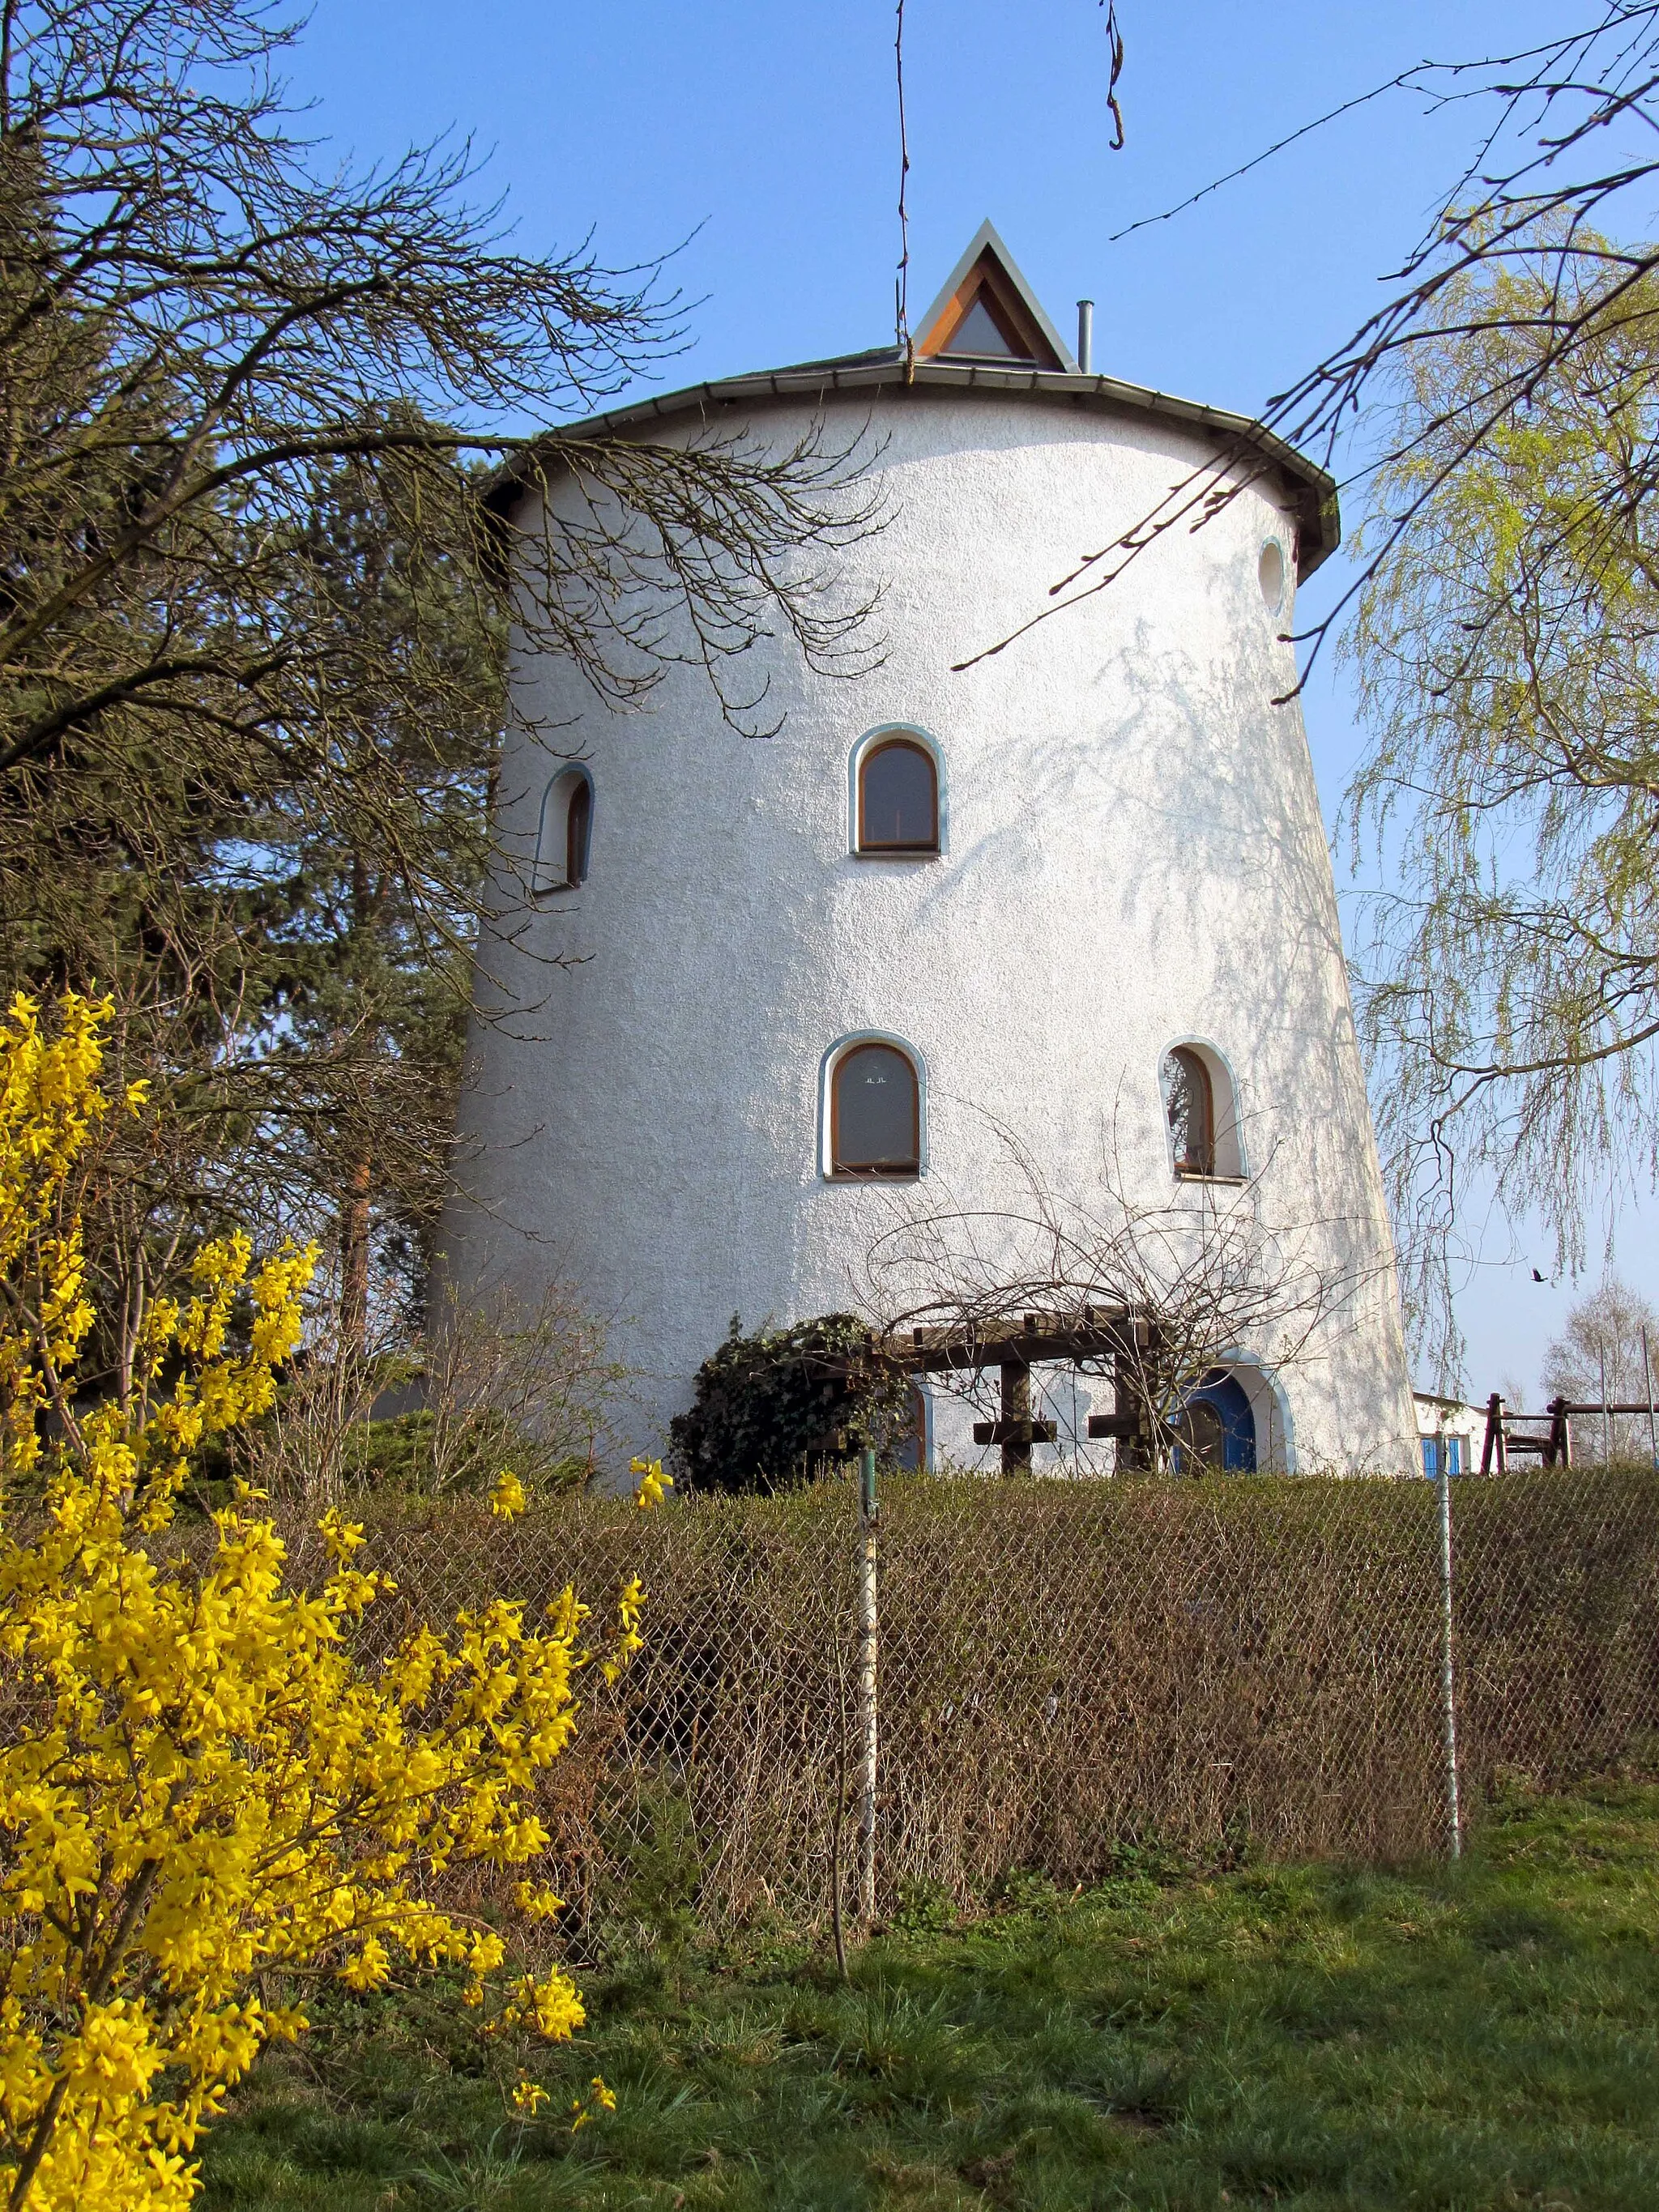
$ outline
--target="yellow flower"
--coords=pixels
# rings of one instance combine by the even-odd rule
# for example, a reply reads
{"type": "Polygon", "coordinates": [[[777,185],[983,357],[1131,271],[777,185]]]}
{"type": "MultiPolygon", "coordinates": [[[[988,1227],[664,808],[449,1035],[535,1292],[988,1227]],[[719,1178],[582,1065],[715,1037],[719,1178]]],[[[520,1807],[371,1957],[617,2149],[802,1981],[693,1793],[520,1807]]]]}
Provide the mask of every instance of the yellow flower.
{"type": "Polygon", "coordinates": [[[614,1684],[645,1643],[639,1626],[647,1595],[643,1583],[635,1576],[625,1583],[618,1595],[617,1609],[617,1625],[615,1637],[600,1668],[605,1682],[614,1684]]]}
{"type": "Polygon", "coordinates": [[[526,1494],[518,1477],[509,1470],[501,1470],[489,1498],[491,1514],[499,1519],[509,1520],[523,1513],[527,1504],[526,1494]]]}
{"type": "Polygon", "coordinates": [[[634,1458],[630,1462],[630,1472],[641,1478],[635,1492],[635,1502],[637,1509],[642,1511],[650,1510],[661,1504],[667,1490],[674,1487],[672,1477],[665,1474],[660,1462],[634,1458]]]}
{"type": "MultiPolygon", "coordinates": [[[[0,1740],[0,2173],[34,2160],[27,2212],[183,2212],[198,2189],[197,2142],[266,2043],[306,2032],[304,2013],[264,2004],[264,1978],[324,1972],[368,1990],[409,1966],[455,1968],[483,2031],[515,2027],[562,2040],[584,2021],[579,1991],[560,1970],[498,1987],[507,1954],[501,1936],[452,1917],[430,1902],[435,1875],[470,1862],[529,1869],[550,1845],[533,1801],[538,1775],[571,1741],[587,1609],[567,1589],[533,1630],[520,1606],[498,1598],[442,1633],[422,1626],[374,1664],[362,1661],[348,1632],[390,1584],[353,1564],[364,1532],[333,1510],[319,1524],[330,1568],[320,1589],[289,1587],[284,1546],[249,1485],[213,1516],[211,1552],[188,1570],[158,1546],[198,1448],[252,1419],[273,1402],[276,1368],[298,1345],[316,1248],[287,1248],[261,1266],[240,1233],[202,1245],[182,1297],[157,1291],[139,1336],[129,1395],[82,1404],[75,1368],[96,1320],[70,1196],[73,1175],[109,1104],[98,1087],[105,1008],[66,997],[48,1033],[33,1001],[19,996],[0,1018],[0,1474],[27,1471],[40,1504],[20,1537],[0,1531],[0,1665],[8,1680],[39,1686],[0,1740]],[[80,1409],[74,1424],[48,1418],[61,1396],[80,1409]],[[248,1348],[239,1349],[237,1314],[252,1306],[248,1348]]],[[[619,1601],[615,1653],[635,1648],[643,1590],[634,1582],[619,1601]]],[[[545,1920],[559,1909],[544,1882],[524,1882],[525,1914],[545,1920]]],[[[524,1509],[523,1486],[504,1472],[490,1503],[504,1517],[524,1509]]],[[[584,2118],[613,2103],[599,2081],[580,2105],[584,2118]]],[[[532,2113],[548,2093],[525,2081],[513,2100],[532,2113]]]]}
{"type": "Polygon", "coordinates": [[[527,2116],[533,2115],[542,2104],[548,2101],[550,2094],[544,2087],[526,2078],[521,2078],[513,2091],[511,2100],[514,2110],[527,2116]]]}
{"type": "Polygon", "coordinates": [[[346,1522],[338,1509],[331,1507],[322,1516],[317,1526],[329,1555],[337,1563],[343,1564],[352,1553],[361,1547],[366,1540],[362,1525],[346,1522]]]}
{"type": "Polygon", "coordinates": [[[616,2094],[607,2087],[602,2075],[595,2075],[586,2094],[573,2100],[571,2106],[572,2118],[569,2130],[573,2135],[601,2112],[615,2112],[617,2106],[616,2094]]]}
{"type": "Polygon", "coordinates": [[[545,1886],[526,1882],[517,1885],[514,1893],[515,1907],[530,1919],[551,1919],[564,1909],[564,1900],[545,1886]]]}

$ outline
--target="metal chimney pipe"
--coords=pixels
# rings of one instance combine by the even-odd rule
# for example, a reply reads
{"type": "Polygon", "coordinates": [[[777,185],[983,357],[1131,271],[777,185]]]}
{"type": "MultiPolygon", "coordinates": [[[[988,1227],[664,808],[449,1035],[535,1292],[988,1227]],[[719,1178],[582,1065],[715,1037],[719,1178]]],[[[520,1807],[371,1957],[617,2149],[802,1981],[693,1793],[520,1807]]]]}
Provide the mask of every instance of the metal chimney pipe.
{"type": "Polygon", "coordinates": [[[1085,374],[1092,374],[1092,333],[1094,301],[1085,299],[1078,301],[1078,333],[1077,355],[1079,370],[1085,374]]]}

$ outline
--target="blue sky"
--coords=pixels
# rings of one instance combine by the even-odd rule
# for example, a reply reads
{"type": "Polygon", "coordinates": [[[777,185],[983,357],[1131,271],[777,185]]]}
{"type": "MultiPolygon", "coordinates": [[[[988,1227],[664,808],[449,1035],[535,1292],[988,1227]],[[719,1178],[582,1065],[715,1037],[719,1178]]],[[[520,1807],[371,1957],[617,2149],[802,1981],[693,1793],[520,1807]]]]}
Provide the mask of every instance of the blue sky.
{"type": "MultiPolygon", "coordinates": [[[[1316,114],[1425,56],[1450,59],[1516,46],[1559,22],[1559,9],[1529,0],[1379,8],[1344,0],[1283,0],[1270,11],[1231,0],[1121,0],[1127,147],[1109,152],[1103,10],[1091,0],[907,0],[905,58],[910,149],[911,308],[919,314],[985,215],[995,222],[1056,322],[1069,332],[1079,295],[1096,299],[1096,365],[1105,371],[1230,407],[1253,411],[1356,325],[1460,166],[1470,120],[1461,110],[1431,115],[1396,97],[1334,125],[1188,213],[1114,245],[1110,234],[1170,204],[1316,114]]],[[[489,159],[480,198],[503,194],[523,247],[565,249],[591,233],[601,258],[626,264],[678,247],[674,277],[690,301],[687,351],[668,368],[672,384],[854,349],[891,338],[898,172],[891,0],[319,0],[289,68],[295,93],[319,103],[311,126],[338,151],[382,159],[447,131],[470,137],[489,159]]],[[[1461,1304],[1476,1389],[1509,1373],[1528,1383],[1573,1292],[1532,1284],[1529,1251],[1512,1259],[1498,1227],[1461,1304]]],[[[1305,703],[1327,811],[1334,807],[1359,741],[1340,675],[1318,671],[1305,703]]],[[[1620,1270],[1659,1300],[1648,1208],[1619,1224],[1620,1270]]],[[[1341,585],[1340,560],[1313,581],[1297,612],[1319,613],[1341,585]]]]}

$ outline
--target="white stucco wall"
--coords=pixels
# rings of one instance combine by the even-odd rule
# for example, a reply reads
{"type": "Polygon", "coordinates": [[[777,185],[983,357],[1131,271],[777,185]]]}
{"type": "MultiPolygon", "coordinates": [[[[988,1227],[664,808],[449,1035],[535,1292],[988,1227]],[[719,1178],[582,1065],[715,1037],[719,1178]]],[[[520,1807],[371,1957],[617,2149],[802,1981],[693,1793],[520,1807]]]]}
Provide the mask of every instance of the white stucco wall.
{"type": "MultiPolygon", "coordinates": [[[[837,1036],[872,1030],[908,1039],[927,1069],[927,1188],[981,1207],[1009,1188],[997,1121],[1031,1148],[1054,1190],[1088,1197],[1115,1124],[1121,1164],[1150,1200],[1172,1187],[1158,1074],[1171,1042],[1207,1039],[1234,1071],[1247,1150],[1273,1222],[1311,1237],[1328,1270],[1358,1282],[1293,1365],[1272,1340],[1239,1346],[1261,1448],[1297,1465],[1412,1467],[1417,1440],[1381,1191],[1347,994],[1329,862],[1299,708],[1271,704],[1295,675],[1256,574],[1263,540],[1293,535],[1266,489],[1249,490],[1205,531],[1170,532],[1109,590],[965,676],[950,665],[1029,617],[1063,566],[1134,523],[1201,449],[1154,422],[1021,398],[918,391],[878,395],[870,412],[892,521],[852,556],[854,580],[884,586],[885,665],[853,682],[812,675],[785,643],[765,650],[781,735],[746,741],[725,725],[703,678],[677,670],[640,711],[611,712],[559,661],[521,659],[514,674],[526,705],[592,773],[590,878],[485,946],[481,964],[505,1019],[477,1026],[463,1122],[470,1194],[446,1224],[445,1266],[457,1285],[567,1279],[612,1324],[617,1351],[640,1375],[635,1449],[653,1448],[735,1311],[748,1327],[848,1306],[893,1191],[823,1180],[819,1165],[819,1066],[837,1036]],[[848,755],[872,725],[915,722],[940,746],[948,776],[948,850],[938,860],[852,858],[848,852],[848,755]]],[[[529,849],[552,764],[528,750],[507,764],[501,829],[529,849]]],[[[780,405],[754,414],[752,433],[787,447],[808,427],[803,410],[780,405]]],[[[939,1414],[939,1443],[963,1443],[963,1424],[939,1414]]]]}

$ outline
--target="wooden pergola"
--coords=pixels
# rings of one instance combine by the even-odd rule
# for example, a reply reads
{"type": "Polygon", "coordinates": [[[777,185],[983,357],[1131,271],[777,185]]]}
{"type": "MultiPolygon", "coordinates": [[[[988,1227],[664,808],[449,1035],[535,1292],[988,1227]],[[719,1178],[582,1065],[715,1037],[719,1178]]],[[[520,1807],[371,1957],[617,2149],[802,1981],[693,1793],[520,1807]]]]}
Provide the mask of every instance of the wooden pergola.
{"type": "Polygon", "coordinates": [[[1115,1412],[1088,1418],[1090,1439],[1116,1439],[1127,1465],[1142,1464],[1151,1455],[1152,1435],[1143,1398],[1133,1385],[1136,1353],[1143,1353],[1152,1345],[1156,1324],[1127,1307],[1084,1306],[1069,1313],[1025,1313],[1016,1325],[1005,1320],[991,1323],[986,1329],[920,1327],[886,1338],[887,1356],[910,1374],[1000,1370],[1000,1418],[973,1425],[975,1443],[1000,1446],[1004,1475],[1030,1472],[1033,1444],[1056,1441],[1055,1423],[1032,1418],[1030,1377],[1033,1366],[1110,1359],[1114,1367],[1115,1412]]]}

